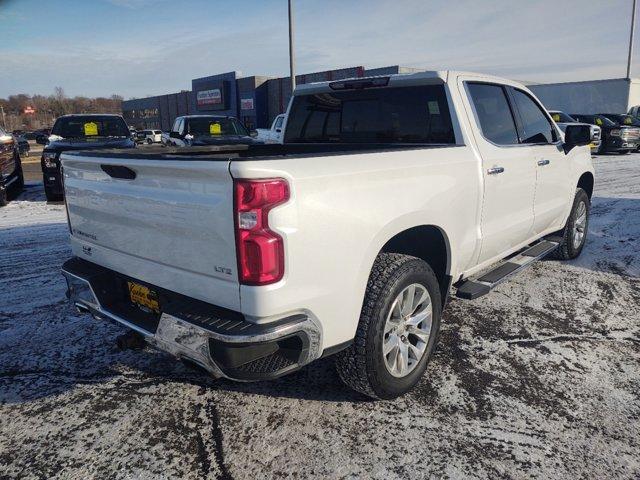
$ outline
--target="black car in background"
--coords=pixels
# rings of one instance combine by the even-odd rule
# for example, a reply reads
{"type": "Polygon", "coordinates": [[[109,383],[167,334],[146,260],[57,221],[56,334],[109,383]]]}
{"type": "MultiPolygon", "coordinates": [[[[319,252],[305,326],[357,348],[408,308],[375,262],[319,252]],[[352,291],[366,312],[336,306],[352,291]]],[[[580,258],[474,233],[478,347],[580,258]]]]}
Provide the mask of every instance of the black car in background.
{"type": "Polygon", "coordinates": [[[16,195],[21,192],[24,186],[24,180],[18,146],[15,137],[0,127],[0,206],[6,205],[11,194],[16,195]]]}
{"type": "Polygon", "coordinates": [[[173,146],[180,147],[195,146],[234,145],[239,144],[250,145],[261,144],[264,142],[254,139],[255,133],[249,132],[245,126],[236,118],[231,116],[211,115],[189,115],[175,118],[173,127],[169,135],[168,143],[173,146]]]}
{"type": "Polygon", "coordinates": [[[60,154],[65,151],[76,150],[115,149],[124,149],[135,148],[135,144],[130,135],[129,129],[123,118],[119,115],[99,114],[78,114],[59,117],[55,123],[48,138],[39,137],[37,142],[46,144],[41,159],[44,187],[47,200],[51,201],[63,199],[63,189],[60,168],[60,154]]]}
{"type": "Polygon", "coordinates": [[[571,114],[570,116],[580,122],[587,123],[599,126],[602,132],[602,141],[599,149],[597,153],[616,152],[622,154],[626,154],[637,149],[640,143],[640,128],[629,125],[620,125],[601,114],[571,114]]]}
{"type": "Polygon", "coordinates": [[[615,114],[603,113],[602,115],[606,117],[615,123],[622,126],[626,126],[633,127],[639,130],[637,132],[639,138],[637,148],[636,146],[636,151],[640,151],[640,118],[637,118],[629,114],[615,114]]]}

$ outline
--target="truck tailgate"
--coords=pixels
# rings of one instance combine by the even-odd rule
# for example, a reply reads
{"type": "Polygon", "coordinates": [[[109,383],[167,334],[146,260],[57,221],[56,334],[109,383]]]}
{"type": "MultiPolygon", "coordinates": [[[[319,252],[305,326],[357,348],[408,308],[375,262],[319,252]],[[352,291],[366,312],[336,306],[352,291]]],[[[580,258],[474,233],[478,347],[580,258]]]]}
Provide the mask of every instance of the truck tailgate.
{"type": "Polygon", "coordinates": [[[62,155],[65,191],[70,223],[72,248],[75,255],[139,280],[220,306],[237,310],[240,306],[233,213],[233,181],[229,171],[229,161],[224,159],[208,161],[189,160],[141,159],[75,154],[62,155]]]}

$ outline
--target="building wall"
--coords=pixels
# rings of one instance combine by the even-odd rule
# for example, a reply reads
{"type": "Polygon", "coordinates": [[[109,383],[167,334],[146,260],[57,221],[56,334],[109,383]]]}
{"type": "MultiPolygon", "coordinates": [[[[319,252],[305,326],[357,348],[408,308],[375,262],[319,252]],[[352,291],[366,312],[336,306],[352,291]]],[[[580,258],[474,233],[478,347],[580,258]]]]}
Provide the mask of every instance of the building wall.
{"type": "Polygon", "coordinates": [[[141,129],[148,128],[160,128],[161,118],[160,97],[143,98],[123,101],[122,107],[123,111],[123,115],[128,125],[141,129]]]}
{"type": "Polygon", "coordinates": [[[233,116],[237,116],[239,111],[236,72],[228,72],[222,74],[205,77],[192,80],[192,88],[193,94],[191,98],[192,114],[215,114],[233,116]],[[207,92],[211,92],[219,90],[221,94],[221,103],[215,103],[205,104],[199,103],[198,95],[207,92]]]}
{"type": "Polygon", "coordinates": [[[404,74],[417,73],[425,70],[421,69],[409,67],[404,67],[397,65],[393,66],[383,67],[378,68],[368,69],[365,70],[365,76],[379,76],[383,75],[404,74]]]}
{"type": "MultiPolygon", "coordinates": [[[[274,118],[278,115],[286,111],[291,95],[291,84],[290,77],[283,77],[267,81],[268,124],[270,125],[274,118]]],[[[296,83],[301,84],[326,81],[339,80],[349,78],[364,77],[365,68],[361,66],[356,66],[342,69],[330,70],[308,74],[296,75],[296,83]]]]}
{"type": "Polygon", "coordinates": [[[636,106],[640,106],[640,79],[632,79],[630,85],[628,105],[627,112],[632,107],[636,106]]]}
{"type": "Polygon", "coordinates": [[[581,113],[585,114],[602,113],[626,113],[629,107],[630,93],[630,82],[626,79],[603,80],[549,84],[534,84],[528,86],[549,110],[559,110],[569,113],[581,113]]]}
{"type": "Polygon", "coordinates": [[[268,121],[268,114],[266,108],[266,83],[269,77],[259,76],[253,76],[238,79],[237,84],[239,100],[238,101],[239,108],[238,117],[249,129],[261,128],[265,128],[268,121]],[[261,88],[264,84],[265,88],[261,88]]]}
{"type": "MultiPolygon", "coordinates": [[[[177,116],[192,114],[217,114],[235,116],[252,128],[268,128],[277,115],[286,111],[291,95],[290,77],[273,78],[262,76],[238,78],[236,72],[228,72],[222,74],[199,78],[192,80],[192,90],[123,102],[123,111],[125,115],[136,113],[128,122],[138,128],[160,128],[164,130],[170,130],[177,116]],[[221,103],[198,104],[198,92],[207,92],[207,99],[212,100],[210,96],[214,90],[220,90],[223,97],[221,103]],[[145,118],[138,118],[137,112],[144,112],[145,118]],[[155,114],[149,117],[149,111],[155,114]]],[[[422,70],[397,65],[366,70],[361,66],[296,75],[296,80],[298,84],[354,78],[366,76],[417,72],[422,70]]]]}

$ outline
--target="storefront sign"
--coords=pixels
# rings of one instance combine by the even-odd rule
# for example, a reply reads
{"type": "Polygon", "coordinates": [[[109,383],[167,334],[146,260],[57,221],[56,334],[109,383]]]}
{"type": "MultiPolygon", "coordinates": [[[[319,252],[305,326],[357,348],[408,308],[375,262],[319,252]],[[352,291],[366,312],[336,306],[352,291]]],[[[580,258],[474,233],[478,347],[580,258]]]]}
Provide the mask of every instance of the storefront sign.
{"type": "Polygon", "coordinates": [[[222,105],[222,94],[221,89],[217,88],[210,90],[206,90],[197,92],[197,106],[222,105]]]}
{"type": "Polygon", "coordinates": [[[253,110],[254,108],[254,102],[253,98],[247,98],[245,99],[241,99],[241,110],[253,110]]]}

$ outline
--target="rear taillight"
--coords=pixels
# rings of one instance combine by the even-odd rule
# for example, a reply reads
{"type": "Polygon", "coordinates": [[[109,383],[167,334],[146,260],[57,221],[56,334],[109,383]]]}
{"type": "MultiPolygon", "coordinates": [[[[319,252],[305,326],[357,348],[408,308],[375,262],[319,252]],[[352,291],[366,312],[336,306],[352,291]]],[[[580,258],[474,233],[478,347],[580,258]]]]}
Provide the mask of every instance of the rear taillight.
{"type": "Polygon", "coordinates": [[[269,228],[269,211],[276,206],[286,202],[289,198],[289,187],[286,180],[279,178],[254,180],[239,179],[234,181],[235,204],[236,240],[240,283],[248,285],[265,285],[279,281],[284,276],[284,245],[282,237],[269,228]]]}

